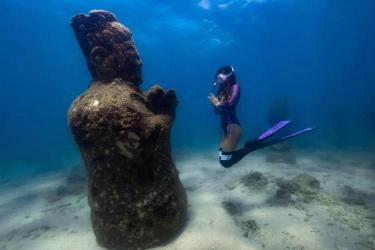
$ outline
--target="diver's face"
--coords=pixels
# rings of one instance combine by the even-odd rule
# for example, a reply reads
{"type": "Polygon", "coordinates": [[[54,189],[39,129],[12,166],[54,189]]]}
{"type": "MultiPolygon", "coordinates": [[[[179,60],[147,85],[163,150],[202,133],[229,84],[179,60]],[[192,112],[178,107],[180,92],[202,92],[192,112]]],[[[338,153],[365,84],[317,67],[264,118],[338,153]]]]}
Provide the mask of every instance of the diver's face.
{"type": "Polygon", "coordinates": [[[227,75],[221,73],[217,75],[217,82],[221,85],[225,83],[228,78],[227,75]]]}

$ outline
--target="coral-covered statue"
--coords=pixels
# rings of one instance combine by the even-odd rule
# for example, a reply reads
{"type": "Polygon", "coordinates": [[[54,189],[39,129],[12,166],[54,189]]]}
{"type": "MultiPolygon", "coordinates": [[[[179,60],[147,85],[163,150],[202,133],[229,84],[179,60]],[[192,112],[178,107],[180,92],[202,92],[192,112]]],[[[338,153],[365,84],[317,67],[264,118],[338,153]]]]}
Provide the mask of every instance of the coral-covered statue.
{"type": "Polygon", "coordinates": [[[69,125],[84,161],[88,177],[88,196],[93,230],[99,244],[110,249],[130,249],[151,247],[165,243],[176,237],[184,226],[186,220],[187,200],[185,191],[179,179],[177,170],[171,158],[170,145],[170,131],[175,115],[175,109],[177,105],[177,98],[173,90],[165,91],[158,86],[154,86],[144,94],[140,89],[142,63],[129,30],[119,22],[111,12],[96,10],[86,14],[74,16],[70,22],[88,64],[93,80],[89,88],[72,103],[69,112],[69,125]]]}

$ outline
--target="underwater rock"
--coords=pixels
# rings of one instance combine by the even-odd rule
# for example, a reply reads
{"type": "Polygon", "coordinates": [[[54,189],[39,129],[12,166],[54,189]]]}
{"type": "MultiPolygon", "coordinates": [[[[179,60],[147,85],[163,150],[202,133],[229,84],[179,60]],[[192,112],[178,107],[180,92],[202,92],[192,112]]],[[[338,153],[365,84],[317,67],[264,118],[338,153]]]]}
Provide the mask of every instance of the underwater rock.
{"type": "Polygon", "coordinates": [[[241,178],[241,183],[243,184],[251,190],[258,190],[258,191],[262,190],[266,187],[268,183],[268,179],[262,173],[258,172],[252,172],[246,175],[241,178]]]}
{"type": "Polygon", "coordinates": [[[309,175],[305,174],[301,174],[290,180],[279,179],[277,182],[279,189],[277,190],[273,199],[273,203],[274,202],[281,205],[286,205],[300,201],[307,203],[315,199],[319,192],[320,186],[320,182],[315,178],[309,175]]]}
{"type": "Polygon", "coordinates": [[[118,21],[114,15],[107,11],[95,10],[86,15],[82,13],[72,18],[71,23],[86,60],[93,79],[90,87],[73,102],[69,110],[69,126],[83,158],[88,178],[88,194],[92,225],[98,244],[110,249],[129,249],[153,247],[168,242],[177,236],[185,224],[187,215],[187,198],[171,156],[170,143],[170,131],[175,115],[175,109],[177,105],[177,97],[173,90],[164,91],[160,86],[153,86],[149,92],[142,92],[139,87],[141,80],[141,61],[129,30],[118,21]]]}

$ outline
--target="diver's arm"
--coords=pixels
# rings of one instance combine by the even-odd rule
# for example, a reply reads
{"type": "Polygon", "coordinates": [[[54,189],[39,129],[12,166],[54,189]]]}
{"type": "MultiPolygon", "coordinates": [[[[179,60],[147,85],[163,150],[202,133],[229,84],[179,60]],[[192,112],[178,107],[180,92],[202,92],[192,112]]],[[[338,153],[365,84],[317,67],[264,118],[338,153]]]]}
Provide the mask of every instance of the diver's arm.
{"type": "Polygon", "coordinates": [[[220,100],[212,93],[210,93],[208,97],[212,104],[216,107],[220,106],[221,104],[220,100]]]}
{"type": "Polygon", "coordinates": [[[208,98],[213,106],[214,106],[214,110],[215,114],[220,114],[222,113],[222,109],[220,107],[221,102],[220,101],[213,93],[210,93],[208,97],[208,98]]]}

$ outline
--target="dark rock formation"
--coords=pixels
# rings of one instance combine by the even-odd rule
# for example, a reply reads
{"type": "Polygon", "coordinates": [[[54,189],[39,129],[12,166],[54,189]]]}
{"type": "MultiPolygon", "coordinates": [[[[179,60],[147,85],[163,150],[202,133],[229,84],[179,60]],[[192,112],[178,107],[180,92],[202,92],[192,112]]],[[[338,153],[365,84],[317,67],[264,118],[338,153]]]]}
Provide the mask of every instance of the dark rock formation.
{"type": "Polygon", "coordinates": [[[241,178],[241,183],[243,184],[251,190],[259,191],[264,189],[267,185],[268,183],[268,179],[262,173],[258,172],[252,172],[246,175],[241,178]]]}
{"type": "Polygon", "coordinates": [[[307,203],[313,200],[318,195],[320,187],[319,181],[315,178],[309,175],[305,174],[301,174],[290,180],[279,179],[277,182],[279,189],[277,190],[272,202],[280,205],[284,205],[293,204],[297,201],[301,201],[307,203]],[[296,197],[294,200],[292,196],[296,197]]]}
{"type": "Polygon", "coordinates": [[[82,14],[74,17],[71,23],[92,75],[93,81],[88,89],[72,103],[69,112],[69,125],[75,140],[78,145],[85,164],[88,180],[88,192],[92,226],[99,244],[110,249],[139,249],[160,245],[176,237],[185,224],[187,204],[186,194],[178,176],[178,172],[173,163],[170,150],[170,131],[175,114],[177,98],[173,90],[165,91],[158,86],[152,87],[150,91],[143,93],[138,86],[141,82],[141,69],[142,63],[128,29],[118,22],[114,15],[105,11],[92,11],[87,15],[82,14]]]}

